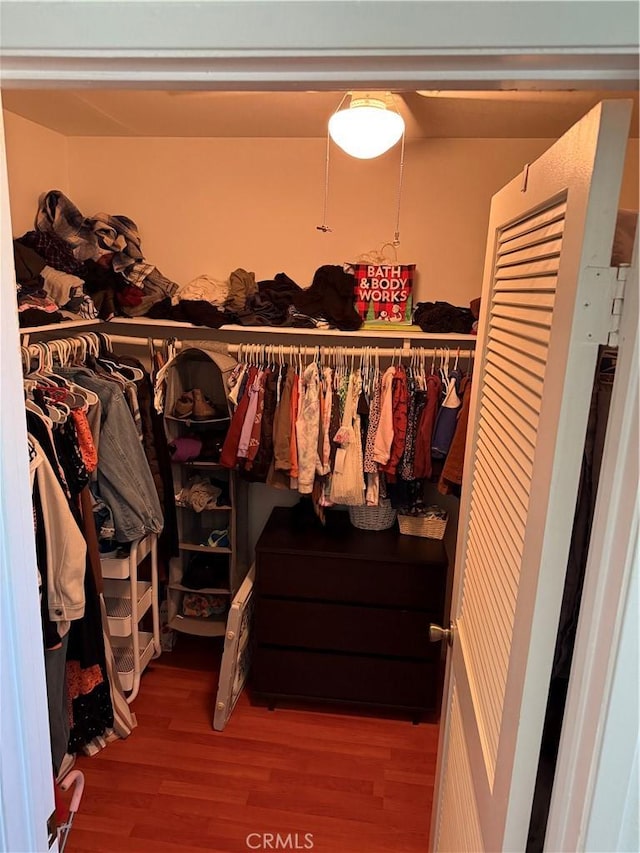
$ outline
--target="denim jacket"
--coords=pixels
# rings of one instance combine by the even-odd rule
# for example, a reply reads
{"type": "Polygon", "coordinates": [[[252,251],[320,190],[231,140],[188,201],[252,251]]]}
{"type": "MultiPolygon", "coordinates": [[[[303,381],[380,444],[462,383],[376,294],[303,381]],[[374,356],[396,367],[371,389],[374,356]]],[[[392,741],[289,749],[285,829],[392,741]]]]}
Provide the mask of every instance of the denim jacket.
{"type": "Polygon", "coordinates": [[[98,466],[98,485],[101,497],[112,511],[117,541],[129,542],[142,537],[151,532],[159,533],[163,526],[163,517],[154,481],[131,414],[122,391],[114,382],[102,379],[86,368],[70,368],[60,372],[72,377],[74,382],[96,393],[100,400],[102,411],[98,466]]]}

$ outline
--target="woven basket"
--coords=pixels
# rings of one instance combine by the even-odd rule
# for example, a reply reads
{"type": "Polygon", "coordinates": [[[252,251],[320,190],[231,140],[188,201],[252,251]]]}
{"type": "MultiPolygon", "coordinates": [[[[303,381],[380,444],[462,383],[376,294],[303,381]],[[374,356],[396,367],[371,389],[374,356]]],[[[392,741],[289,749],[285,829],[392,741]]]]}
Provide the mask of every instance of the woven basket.
{"type": "Polygon", "coordinates": [[[348,506],[350,520],[353,526],[359,529],[374,531],[381,531],[390,528],[395,522],[397,514],[388,501],[378,506],[348,506]]]}
{"type": "Polygon", "coordinates": [[[441,519],[425,516],[418,516],[398,515],[398,521],[401,534],[426,538],[439,539],[443,539],[447,524],[447,519],[441,519]]]}

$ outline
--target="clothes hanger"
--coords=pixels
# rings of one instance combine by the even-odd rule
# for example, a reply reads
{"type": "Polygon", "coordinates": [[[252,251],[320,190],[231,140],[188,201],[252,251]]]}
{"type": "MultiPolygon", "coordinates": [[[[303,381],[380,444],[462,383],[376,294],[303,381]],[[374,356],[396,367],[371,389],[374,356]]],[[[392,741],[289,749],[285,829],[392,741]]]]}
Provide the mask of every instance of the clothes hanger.
{"type": "Polygon", "coordinates": [[[25,398],[25,408],[41,418],[50,431],[53,427],[54,421],[43,411],[41,407],[36,404],[31,398],[25,398]]]}

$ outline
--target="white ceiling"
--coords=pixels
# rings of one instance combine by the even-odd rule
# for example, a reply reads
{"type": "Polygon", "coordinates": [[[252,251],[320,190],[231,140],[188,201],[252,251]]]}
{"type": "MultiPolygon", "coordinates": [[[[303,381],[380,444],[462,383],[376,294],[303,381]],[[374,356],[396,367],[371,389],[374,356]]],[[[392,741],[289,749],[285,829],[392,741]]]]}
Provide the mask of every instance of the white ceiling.
{"type": "MultiPolygon", "coordinates": [[[[3,101],[6,109],[68,136],[225,137],[322,137],[326,135],[327,120],[343,98],[342,92],[249,92],[108,90],[102,89],[50,90],[4,90],[3,101]]],[[[621,97],[634,99],[632,135],[638,137],[638,92],[553,91],[543,92],[514,91],[470,92],[444,92],[408,92],[395,95],[398,108],[407,122],[407,138],[515,138],[522,137],[557,138],[597,102],[606,97],[621,97]]]]}

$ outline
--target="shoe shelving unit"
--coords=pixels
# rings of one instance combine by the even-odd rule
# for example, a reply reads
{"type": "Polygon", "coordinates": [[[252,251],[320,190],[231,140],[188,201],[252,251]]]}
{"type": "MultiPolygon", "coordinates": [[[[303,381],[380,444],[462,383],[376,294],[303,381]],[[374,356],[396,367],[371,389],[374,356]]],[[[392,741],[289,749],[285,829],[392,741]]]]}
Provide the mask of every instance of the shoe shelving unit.
{"type": "Polygon", "coordinates": [[[247,485],[236,473],[221,466],[217,461],[230,423],[226,386],[222,372],[213,354],[197,348],[183,350],[167,375],[164,414],[165,431],[169,442],[189,437],[199,440],[202,446],[198,458],[183,463],[172,459],[174,494],[178,495],[197,476],[222,489],[215,506],[198,512],[189,501],[176,501],[179,545],[179,554],[170,563],[167,591],[168,626],[173,630],[189,634],[214,637],[224,635],[232,600],[240,587],[248,569],[248,557],[246,541],[247,485]],[[211,586],[196,589],[183,582],[191,560],[196,559],[206,566],[207,557],[211,558],[211,586]],[[196,616],[188,603],[193,593],[220,598],[220,614],[196,616]],[[209,538],[214,531],[227,531],[227,539],[219,545],[209,538]]]}
{"type": "MultiPolygon", "coordinates": [[[[169,627],[174,630],[200,636],[224,636],[231,601],[246,573],[247,559],[238,536],[238,511],[246,517],[247,493],[246,484],[240,482],[235,472],[228,470],[215,461],[197,459],[185,463],[173,462],[174,490],[176,495],[196,477],[206,478],[221,490],[217,507],[197,512],[189,503],[176,501],[179,543],[179,556],[171,560],[167,594],[169,627]],[[184,585],[183,578],[190,561],[195,555],[214,555],[223,557],[227,561],[222,585],[194,589],[184,585]],[[226,604],[224,612],[206,617],[184,614],[185,598],[191,593],[222,597],[226,604]],[[228,546],[209,545],[207,541],[212,531],[227,531],[228,546]]],[[[177,417],[165,413],[165,423],[168,436],[174,438],[189,435],[219,434],[223,441],[230,418],[203,418],[177,417]]]]}
{"type": "Polygon", "coordinates": [[[179,543],[179,556],[171,561],[167,593],[168,603],[168,623],[170,628],[181,632],[203,636],[222,636],[225,632],[227,618],[231,601],[246,574],[247,558],[242,542],[244,537],[238,537],[238,516],[246,517],[247,495],[246,484],[238,480],[236,473],[228,470],[216,463],[195,460],[187,463],[174,463],[174,486],[177,494],[196,475],[208,477],[223,490],[224,503],[214,509],[208,509],[198,512],[190,506],[177,503],[179,543]],[[197,554],[223,555],[227,563],[224,585],[194,589],[184,585],[182,581],[190,560],[197,554]],[[184,596],[190,593],[198,593],[225,597],[226,603],[225,613],[204,618],[183,614],[184,596]],[[212,546],[204,544],[212,530],[228,530],[229,547],[212,546]]]}
{"type": "Polygon", "coordinates": [[[138,694],[141,675],[151,659],[159,656],[161,652],[158,588],[157,553],[157,535],[151,534],[131,543],[128,557],[101,557],[101,567],[104,583],[104,595],[114,656],[122,687],[128,694],[127,700],[130,704],[138,694]],[[151,566],[151,581],[138,580],[138,567],[149,554],[151,566]],[[152,615],[152,632],[141,630],[140,622],[150,610],[152,615]]]}

